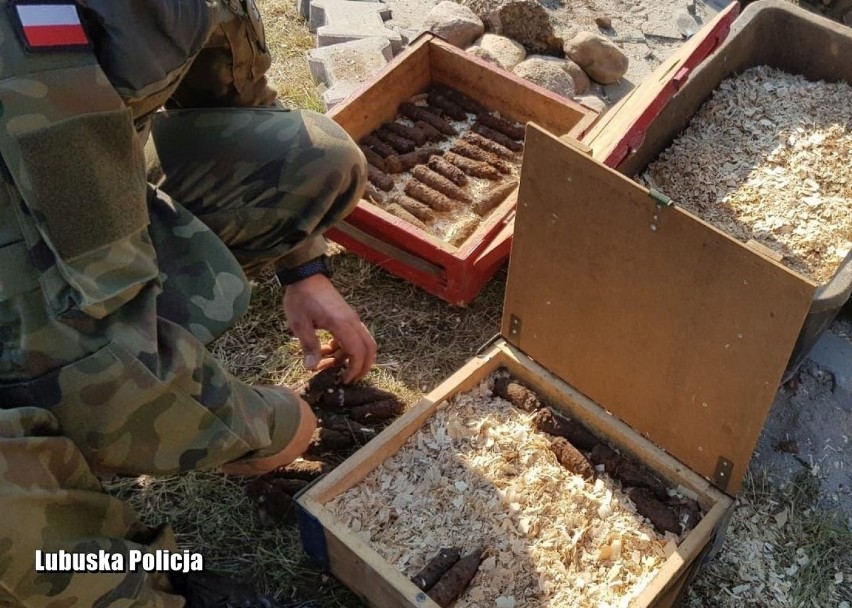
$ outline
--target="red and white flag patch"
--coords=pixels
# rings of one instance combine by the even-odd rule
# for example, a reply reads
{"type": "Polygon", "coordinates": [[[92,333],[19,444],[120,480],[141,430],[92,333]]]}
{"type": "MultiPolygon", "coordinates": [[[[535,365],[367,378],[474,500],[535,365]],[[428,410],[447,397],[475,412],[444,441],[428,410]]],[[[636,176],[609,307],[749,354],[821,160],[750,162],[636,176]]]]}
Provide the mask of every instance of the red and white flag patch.
{"type": "Polygon", "coordinates": [[[89,48],[89,40],[81,22],[76,5],[72,2],[24,2],[18,1],[13,4],[13,12],[18,21],[19,29],[23,41],[29,50],[76,50],[89,48]]]}

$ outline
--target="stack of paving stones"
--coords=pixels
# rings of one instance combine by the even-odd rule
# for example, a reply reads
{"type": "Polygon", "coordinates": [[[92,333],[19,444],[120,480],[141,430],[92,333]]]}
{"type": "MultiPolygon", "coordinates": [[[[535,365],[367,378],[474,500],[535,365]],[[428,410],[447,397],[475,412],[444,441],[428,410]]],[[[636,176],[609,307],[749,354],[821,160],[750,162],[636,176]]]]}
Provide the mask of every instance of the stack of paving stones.
{"type": "Polygon", "coordinates": [[[339,103],[386,65],[404,47],[401,34],[385,26],[385,21],[392,16],[386,4],[375,0],[297,0],[297,7],[317,37],[317,48],[308,52],[308,61],[311,72],[316,82],[326,87],[322,97],[327,111],[339,103]]]}

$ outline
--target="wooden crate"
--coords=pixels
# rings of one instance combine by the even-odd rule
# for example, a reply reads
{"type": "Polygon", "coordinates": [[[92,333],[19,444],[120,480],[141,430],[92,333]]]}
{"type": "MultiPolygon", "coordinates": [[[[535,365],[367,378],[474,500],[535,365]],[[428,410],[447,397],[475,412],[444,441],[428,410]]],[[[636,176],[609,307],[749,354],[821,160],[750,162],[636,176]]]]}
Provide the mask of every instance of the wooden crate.
{"type": "Polygon", "coordinates": [[[515,221],[519,232],[511,255],[501,341],[466,365],[376,438],[298,499],[304,543],[309,553],[375,608],[435,607],[434,603],[324,508],[329,501],[361,481],[395,452],[433,415],[439,403],[473,387],[502,366],[614,446],[648,466],[672,485],[684,486],[697,496],[706,514],[632,606],[673,606],[722,532],[775,393],[775,389],[815,287],[771,260],[756,257],[742,244],[676,208],[666,208],[648,190],[590,157],[587,150],[530,124],[515,221]]]}
{"type": "MultiPolygon", "coordinates": [[[[730,23],[737,10],[736,2],[721,13],[712,27],[715,33],[707,40],[694,41],[706,59],[697,64],[690,58],[697,56],[685,48],[659,67],[654,73],[592,128],[583,139],[596,159],[628,176],[638,175],[681,133],[701,106],[724,79],[754,66],[765,65],[803,76],[810,80],[842,81],[852,84],[852,30],[782,0],[762,0],[749,5],[735,22],[730,23]]],[[[852,292],[852,251],[839,266],[833,278],[816,291],[808,314],[804,321],[782,378],[784,382],[792,378],[815,344],[849,299],[852,292]]],[[[775,255],[753,240],[754,255],[775,255]]]]}
{"type": "MultiPolygon", "coordinates": [[[[383,124],[395,119],[399,105],[434,84],[442,84],[454,88],[507,118],[522,123],[536,121],[555,133],[580,138],[598,117],[594,111],[528,82],[466,53],[430,33],[419,38],[370,82],[328,114],[357,141],[383,124]]],[[[516,195],[511,196],[490,214],[471,237],[457,248],[363,200],[346,220],[327,233],[329,237],[358,255],[456,305],[463,305],[471,301],[509,256],[512,232],[508,224],[516,203],[516,195]]]]}

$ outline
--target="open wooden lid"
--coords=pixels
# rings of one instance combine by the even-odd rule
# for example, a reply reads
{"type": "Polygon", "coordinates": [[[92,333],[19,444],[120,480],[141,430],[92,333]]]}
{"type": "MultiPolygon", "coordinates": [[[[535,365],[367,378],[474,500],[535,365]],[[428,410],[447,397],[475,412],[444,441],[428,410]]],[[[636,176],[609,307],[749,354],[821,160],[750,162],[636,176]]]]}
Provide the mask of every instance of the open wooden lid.
{"type": "Polygon", "coordinates": [[[675,206],[665,206],[645,188],[587,156],[583,151],[532,124],[528,126],[503,321],[503,334],[509,342],[716,485],[734,495],[739,488],[815,290],[815,285],[675,206]]]}

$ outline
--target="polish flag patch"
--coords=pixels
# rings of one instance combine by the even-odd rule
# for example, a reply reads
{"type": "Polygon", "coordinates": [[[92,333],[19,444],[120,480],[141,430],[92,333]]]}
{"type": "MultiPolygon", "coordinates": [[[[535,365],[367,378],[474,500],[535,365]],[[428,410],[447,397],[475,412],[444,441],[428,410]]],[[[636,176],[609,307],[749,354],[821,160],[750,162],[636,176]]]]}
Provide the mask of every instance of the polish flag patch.
{"type": "Polygon", "coordinates": [[[12,11],[18,22],[20,35],[28,50],[77,50],[89,48],[90,42],[82,24],[75,4],[70,2],[23,2],[19,0],[13,4],[12,11]]]}

